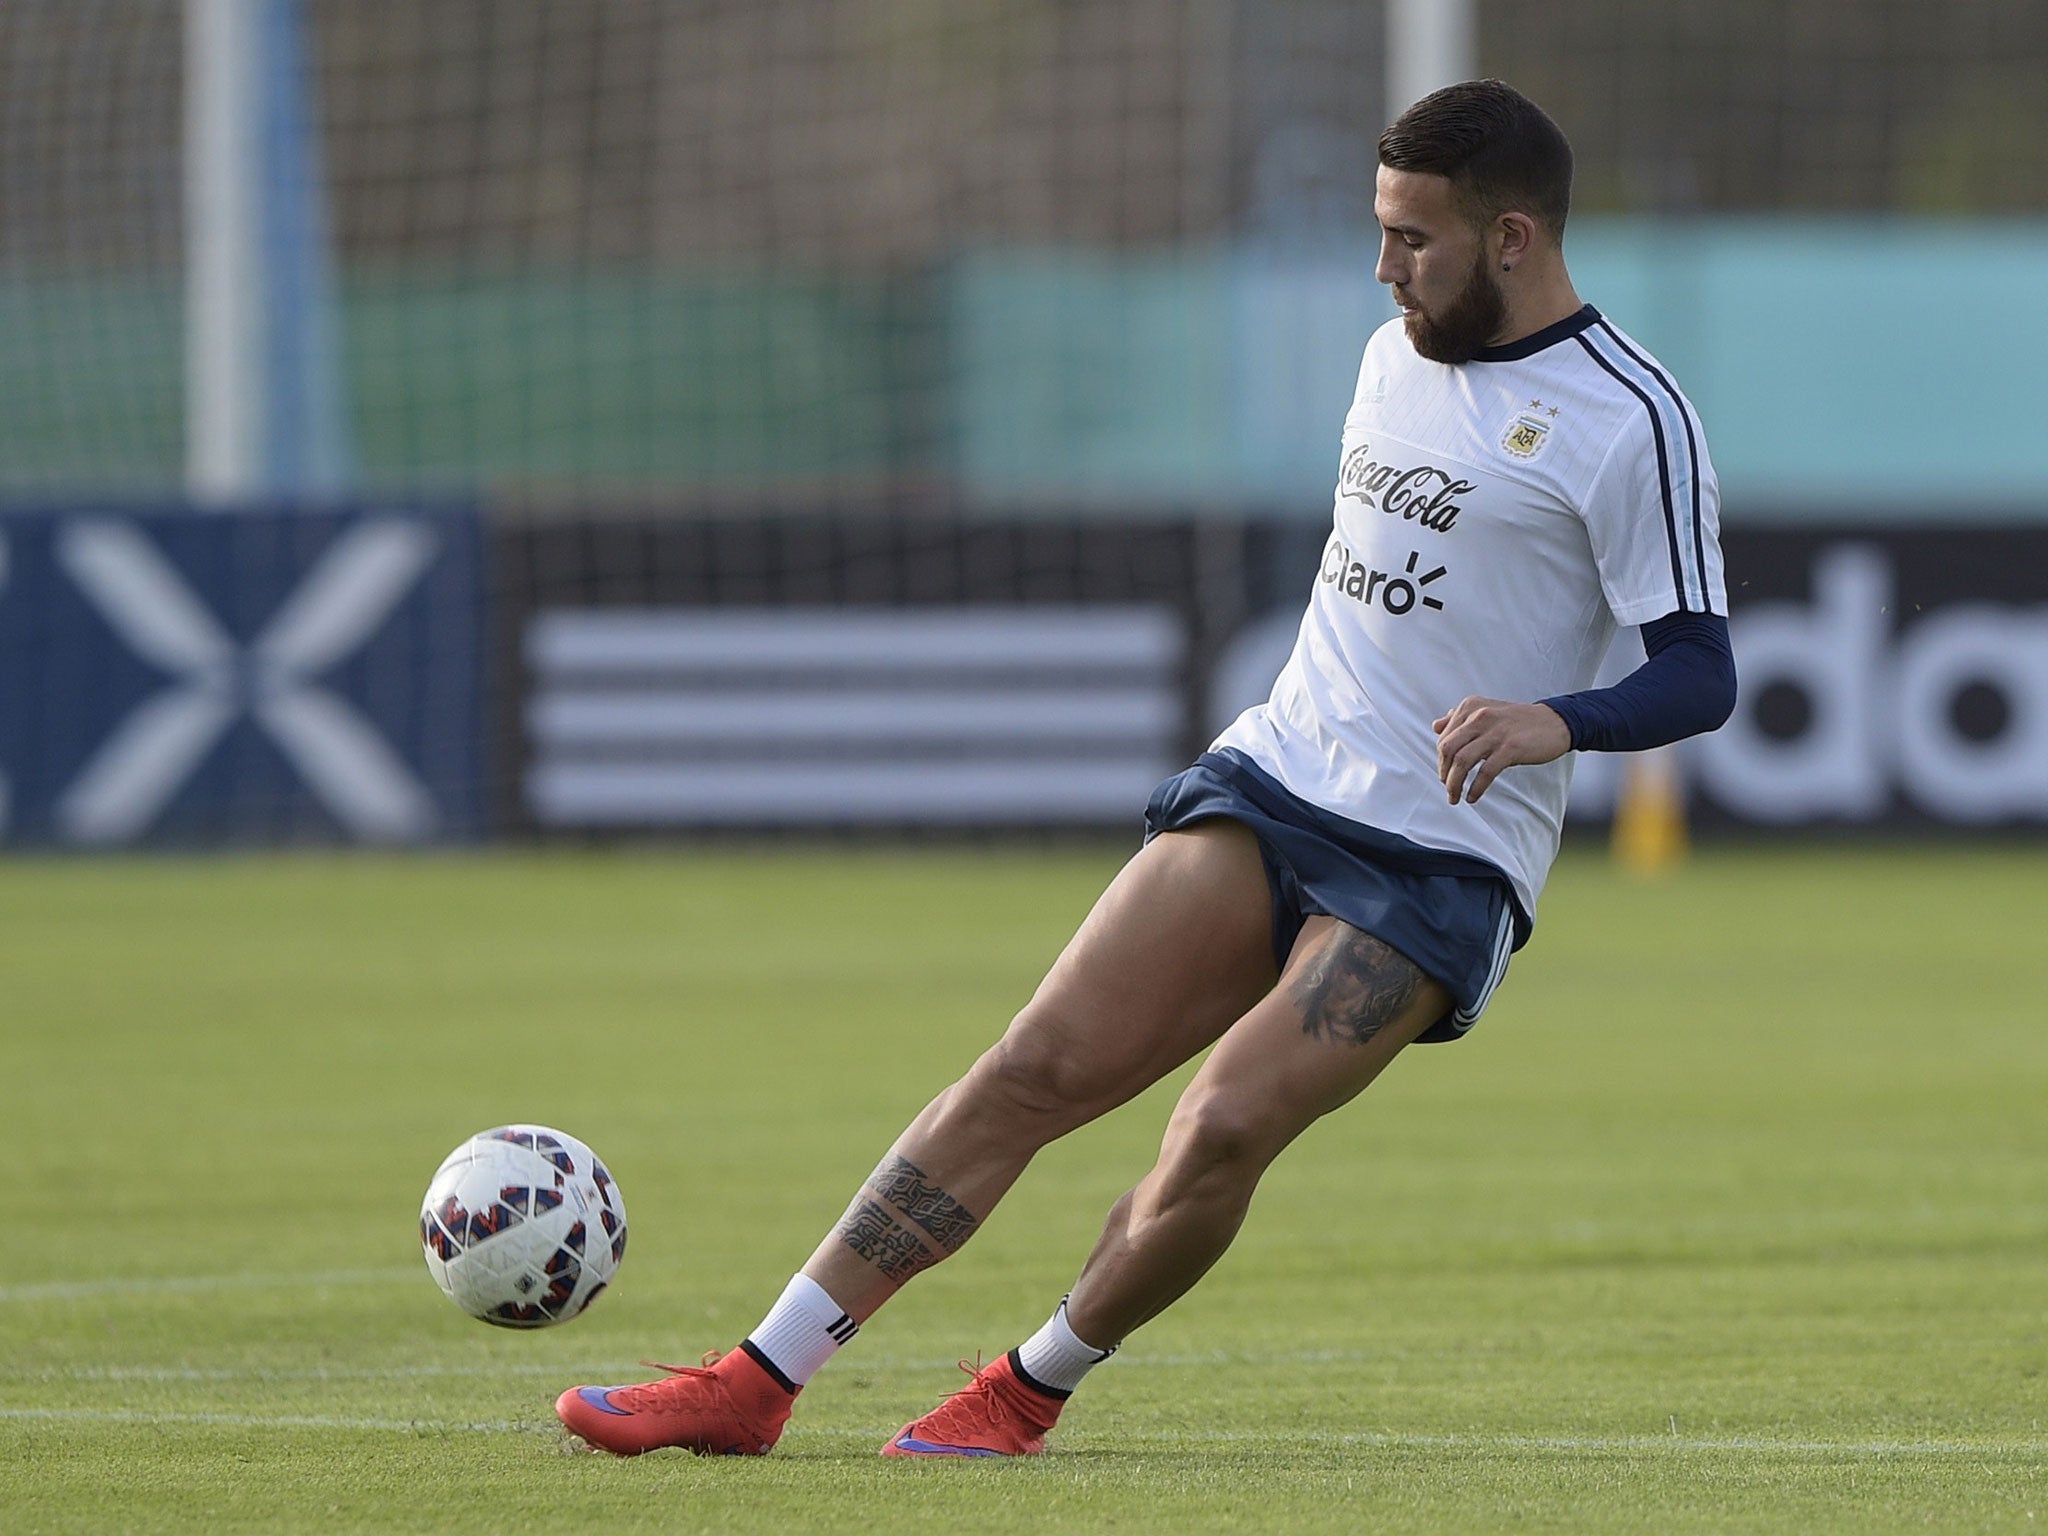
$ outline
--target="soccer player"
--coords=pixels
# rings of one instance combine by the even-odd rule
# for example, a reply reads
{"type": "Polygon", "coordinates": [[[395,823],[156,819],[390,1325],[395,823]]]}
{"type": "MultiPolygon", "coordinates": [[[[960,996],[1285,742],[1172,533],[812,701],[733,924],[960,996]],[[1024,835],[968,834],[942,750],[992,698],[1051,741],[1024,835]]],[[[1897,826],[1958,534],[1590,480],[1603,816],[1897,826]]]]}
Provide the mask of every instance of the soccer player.
{"type": "Polygon", "coordinates": [[[1043,1327],[885,1444],[886,1456],[1001,1456],[1039,1452],[1069,1397],[1124,1339],[1192,1286],[1232,1243],[1265,1167],[1311,1122],[1351,1100],[1410,1042],[1459,1039],[1479,1017],[1529,928],[1560,835],[1574,750],[1639,751],[1719,726],[1734,706],[1715,482],[1697,417],[1662,365],[1575,293],[1561,249],[1572,181],[1570,147],[1548,115],[1506,84],[1479,80],[1439,90],[1406,111],[1379,139],[1377,272],[1403,313],[1371,336],[1343,432],[1332,526],[1295,646],[1268,702],[1244,713],[1191,768],[1158,787],[1146,809],[1147,841],[1112,883],[1006,1033],[908,1126],[756,1329],[714,1364],[637,1386],[570,1388],[556,1404],[564,1424],[594,1446],[625,1455],[664,1446],[753,1455],[771,1449],[804,1385],[908,1279],[959,1250],[1039,1150],[1213,1046],[1172,1112],[1155,1166],[1111,1208],[1099,1240],[1043,1327]],[[1619,625],[1641,625],[1647,661],[1614,687],[1589,687],[1619,625]]]}

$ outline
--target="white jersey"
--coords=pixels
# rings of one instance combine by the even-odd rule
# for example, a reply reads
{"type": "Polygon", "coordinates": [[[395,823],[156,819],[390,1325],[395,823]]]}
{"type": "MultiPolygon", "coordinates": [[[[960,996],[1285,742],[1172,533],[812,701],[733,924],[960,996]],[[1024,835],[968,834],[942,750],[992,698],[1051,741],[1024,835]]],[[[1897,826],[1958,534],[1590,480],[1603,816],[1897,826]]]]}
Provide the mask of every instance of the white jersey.
{"type": "Polygon", "coordinates": [[[1530,919],[1559,842],[1574,758],[1505,770],[1477,804],[1450,805],[1437,772],[1434,721],[1470,694],[1525,703],[1589,688],[1616,629],[1679,612],[1728,612],[1718,536],[1719,491],[1697,417],[1665,369],[1589,305],[1571,318],[1458,366],[1421,359],[1395,319],[1370,338],[1344,431],[1331,534],[1293,652],[1268,702],[1244,712],[1215,743],[1242,752],[1306,802],[1429,848],[1469,855],[1501,869],[1530,919]]]}

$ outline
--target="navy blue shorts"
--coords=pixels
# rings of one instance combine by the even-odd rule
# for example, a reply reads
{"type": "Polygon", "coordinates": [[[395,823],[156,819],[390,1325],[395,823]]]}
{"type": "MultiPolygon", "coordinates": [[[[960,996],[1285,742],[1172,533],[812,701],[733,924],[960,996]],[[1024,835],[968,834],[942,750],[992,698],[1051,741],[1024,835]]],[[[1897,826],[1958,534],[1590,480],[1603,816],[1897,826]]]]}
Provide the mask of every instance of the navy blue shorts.
{"type": "Polygon", "coordinates": [[[1308,915],[1329,915],[1380,939],[1446,988],[1455,1007],[1418,1039],[1425,1042],[1459,1039],[1476,1023],[1506,971],[1511,953],[1527,941],[1529,926],[1501,872],[1479,859],[1434,849],[1333,814],[1298,798],[1240,752],[1204,752],[1192,767],[1157,786],[1146,808],[1147,838],[1218,816],[1242,823],[1257,836],[1271,891],[1275,964],[1282,970],[1308,915]]]}

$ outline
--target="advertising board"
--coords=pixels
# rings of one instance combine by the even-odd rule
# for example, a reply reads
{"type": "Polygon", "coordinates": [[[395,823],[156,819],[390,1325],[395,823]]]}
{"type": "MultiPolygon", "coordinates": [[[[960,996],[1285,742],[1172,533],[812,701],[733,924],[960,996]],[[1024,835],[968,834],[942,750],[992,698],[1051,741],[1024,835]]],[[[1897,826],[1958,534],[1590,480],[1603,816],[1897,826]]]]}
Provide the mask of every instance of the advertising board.
{"type": "Polygon", "coordinates": [[[483,551],[478,520],[468,512],[375,510],[317,513],[75,507],[0,516],[0,840],[78,848],[309,839],[401,844],[471,837],[482,831],[486,767],[483,551]]]}

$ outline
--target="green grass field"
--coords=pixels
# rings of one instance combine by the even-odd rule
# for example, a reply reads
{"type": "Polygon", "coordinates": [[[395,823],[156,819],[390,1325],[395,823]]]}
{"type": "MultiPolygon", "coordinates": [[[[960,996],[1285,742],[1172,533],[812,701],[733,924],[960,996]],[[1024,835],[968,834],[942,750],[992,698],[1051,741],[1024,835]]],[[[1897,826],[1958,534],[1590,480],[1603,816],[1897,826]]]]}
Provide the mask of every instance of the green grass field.
{"type": "Polygon", "coordinates": [[[549,1406],[565,1384],[640,1379],[639,1357],[690,1361],[748,1328],[906,1119],[1004,1024],[1115,867],[1117,853],[965,850],[0,863],[0,1094],[12,1172],[0,1314],[0,1531],[53,1531],[1703,1531],[2042,1530],[2048,1516],[2048,852],[2035,848],[1715,852],[1665,884],[1633,884],[1587,853],[1560,863],[1536,938],[1471,1041],[1418,1049],[1276,1165],[1237,1247],[1201,1286],[1089,1380],[1044,1459],[1000,1465],[884,1463],[877,1444],[960,1380],[952,1361],[1014,1344],[1061,1295],[1110,1201],[1148,1166],[1173,1084],[1048,1151],[959,1259],[919,1281],[813,1384],[778,1452],[764,1461],[567,1456],[549,1406]],[[441,1155],[471,1131],[514,1118],[556,1123],[594,1142],[622,1183],[634,1235],[618,1284],[586,1318],[540,1335],[499,1332],[462,1318],[433,1288],[416,1249],[417,1203],[441,1155]]]}

